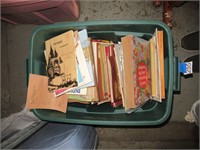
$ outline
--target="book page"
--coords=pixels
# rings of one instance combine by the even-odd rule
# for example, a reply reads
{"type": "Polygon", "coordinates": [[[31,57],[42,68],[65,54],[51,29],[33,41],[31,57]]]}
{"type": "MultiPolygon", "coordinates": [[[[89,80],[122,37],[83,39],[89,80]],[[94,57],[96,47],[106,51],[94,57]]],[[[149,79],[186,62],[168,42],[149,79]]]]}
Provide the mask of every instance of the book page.
{"type": "Polygon", "coordinates": [[[29,76],[29,80],[27,96],[26,107],[28,109],[49,109],[56,110],[61,112],[66,113],[67,109],[68,97],[67,95],[63,95],[57,98],[54,97],[54,94],[48,91],[48,77],[34,74],[30,74],[29,76]]]}

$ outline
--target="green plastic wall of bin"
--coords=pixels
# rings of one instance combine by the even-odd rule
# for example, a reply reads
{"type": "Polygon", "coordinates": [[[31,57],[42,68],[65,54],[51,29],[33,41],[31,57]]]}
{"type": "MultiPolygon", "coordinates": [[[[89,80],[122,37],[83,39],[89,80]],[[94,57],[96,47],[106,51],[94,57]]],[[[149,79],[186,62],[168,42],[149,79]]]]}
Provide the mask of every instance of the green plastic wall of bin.
{"type": "Polygon", "coordinates": [[[159,21],[150,21],[116,20],[114,21],[102,21],[80,22],[71,22],[61,23],[50,25],[38,26],[33,32],[30,41],[30,48],[28,61],[27,74],[31,73],[34,74],[46,75],[45,68],[45,59],[43,51],[44,51],[45,47],[44,41],[62,33],[69,30],[76,30],[87,29],[89,37],[96,38],[106,39],[111,40],[117,42],[122,36],[129,35],[134,35],[148,40],[151,38],[156,28],[164,31],[164,39],[165,79],[166,99],[161,103],[149,100],[145,105],[138,109],[133,113],[127,115],[122,107],[116,108],[112,108],[109,104],[95,105],[73,104],[69,104],[67,114],[56,111],[41,109],[32,109],[33,113],[41,120],[57,122],[69,123],[84,124],[96,125],[137,126],[153,126],[160,125],[167,121],[170,117],[172,107],[173,95],[173,91],[176,91],[180,89],[180,75],[178,71],[178,59],[174,57],[172,38],[172,34],[170,29],[163,23],[159,21]]]}

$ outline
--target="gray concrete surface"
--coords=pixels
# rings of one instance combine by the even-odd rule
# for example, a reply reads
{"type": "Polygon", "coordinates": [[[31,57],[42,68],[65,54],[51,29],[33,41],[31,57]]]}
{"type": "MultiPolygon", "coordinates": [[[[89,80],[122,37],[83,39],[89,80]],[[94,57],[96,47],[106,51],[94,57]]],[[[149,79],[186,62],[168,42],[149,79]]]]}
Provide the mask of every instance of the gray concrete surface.
{"type": "MultiPolygon", "coordinates": [[[[99,149],[108,148],[116,149],[135,148],[198,148],[198,128],[193,124],[188,123],[184,119],[185,116],[190,109],[193,103],[199,99],[199,73],[194,73],[192,78],[181,77],[181,90],[179,94],[174,94],[172,113],[169,123],[163,127],[157,128],[111,128],[97,127],[97,132],[100,138],[99,149]]],[[[1,63],[1,80],[2,84],[1,91],[1,117],[5,117],[12,113],[20,111],[24,106],[26,98],[25,73],[25,60],[27,57],[29,46],[29,41],[32,30],[37,25],[12,25],[1,21],[1,56],[2,54],[1,63]]],[[[147,1],[127,1],[129,0],[121,1],[89,1],[83,0],[81,3],[81,13],[79,21],[98,20],[118,20],[122,19],[135,20],[162,20],[162,7],[157,8],[153,7],[151,2],[147,1]]],[[[189,56],[199,53],[199,51],[187,51],[180,47],[180,43],[181,37],[188,33],[199,29],[199,6],[198,2],[188,2],[181,6],[173,9],[174,18],[173,22],[174,26],[172,30],[174,43],[174,50],[175,56],[178,56],[182,60],[189,56]]]]}

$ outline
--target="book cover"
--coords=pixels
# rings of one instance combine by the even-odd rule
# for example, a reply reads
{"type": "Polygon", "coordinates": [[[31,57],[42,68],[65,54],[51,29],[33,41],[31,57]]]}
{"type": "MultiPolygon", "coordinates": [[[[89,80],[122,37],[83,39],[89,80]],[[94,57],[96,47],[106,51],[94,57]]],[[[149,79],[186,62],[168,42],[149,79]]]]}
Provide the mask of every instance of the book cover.
{"type": "Polygon", "coordinates": [[[77,63],[79,67],[81,74],[83,78],[83,84],[78,85],[82,87],[83,86],[84,86],[92,81],[90,75],[90,74],[86,60],[83,49],[81,45],[81,42],[79,36],[78,31],[75,31],[74,34],[74,42],[75,46],[74,44],[76,51],[76,55],[78,63],[77,63]]]}
{"type": "Polygon", "coordinates": [[[66,89],[65,91],[58,94],[57,93],[59,92],[54,92],[55,96],[59,96],[68,92],[72,90],[74,90],[78,89],[87,87],[84,85],[86,85],[92,81],[91,79],[89,70],[87,64],[84,54],[83,49],[81,45],[81,43],[78,33],[78,31],[75,31],[74,34],[74,45],[76,53],[76,60],[77,64],[76,62],[78,69],[78,73],[77,75],[79,80],[82,76],[82,78],[81,82],[78,82],[78,86],[74,87],[69,90],[70,89],[66,89]]]}
{"type": "Polygon", "coordinates": [[[87,103],[91,102],[89,103],[94,102],[98,102],[99,100],[97,88],[89,87],[87,89],[87,94],[85,95],[69,95],[69,101],[74,102],[74,101],[82,103],[89,102],[87,103]]]}
{"type": "Polygon", "coordinates": [[[48,87],[49,91],[53,91],[58,89],[63,88],[69,89],[78,85],[77,77],[76,62],[76,57],[74,43],[74,38],[73,31],[71,30],[69,31],[64,33],[48,40],[45,43],[46,54],[47,66],[48,83],[48,87]]]}
{"type": "MultiPolygon", "coordinates": [[[[87,89],[74,89],[76,90],[72,90],[65,93],[69,94],[73,94],[82,95],[86,95],[87,91],[87,89]]],[[[77,75],[78,81],[77,79],[78,83],[78,84],[82,82],[83,82],[83,80],[82,76],[80,72],[79,66],[77,65],[76,64],[77,75]]],[[[54,90],[55,97],[56,96],[58,96],[64,94],[62,93],[66,91],[66,88],[61,88],[59,89],[54,90]]],[[[45,59],[47,59],[46,54],[46,50],[44,50],[45,59]]]]}
{"type": "Polygon", "coordinates": [[[125,110],[134,109],[142,105],[149,99],[151,90],[150,73],[150,65],[149,56],[150,58],[149,50],[149,46],[148,41],[130,35],[128,36],[122,37],[123,56],[124,60],[124,80],[125,100],[125,110]]]}
{"type": "Polygon", "coordinates": [[[80,39],[81,45],[83,49],[84,55],[86,61],[90,76],[91,80],[92,81],[87,84],[82,87],[85,87],[95,86],[94,72],[94,68],[92,62],[92,55],[91,51],[92,53],[91,47],[92,49],[91,44],[91,39],[88,38],[87,31],[86,29],[79,31],[78,34],[80,39]]]}
{"type": "Polygon", "coordinates": [[[48,77],[46,76],[44,76],[32,74],[29,75],[29,80],[27,96],[26,107],[28,109],[49,109],[56,110],[61,112],[66,113],[67,109],[68,99],[68,95],[63,95],[57,98],[55,98],[53,93],[48,91],[48,77]]]}
{"type": "Polygon", "coordinates": [[[134,87],[135,102],[136,106],[139,106],[143,104],[148,100],[149,100],[151,91],[151,81],[150,62],[150,57],[149,42],[143,39],[133,36],[133,66],[135,66],[133,71],[134,81],[133,81],[135,86],[134,87]]]}
{"type": "Polygon", "coordinates": [[[135,100],[134,95],[134,87],[135,85],[133,83],[134,78],[133,75],[133,71],[135,66],[133,66],[133,50],[132,46],[133,41],[132,40],[132,36],[130,35],[131,36],[126,36],[121,38],[122,44],[123,53],[124,63],[124,89],[125,93],[124,97],[125,97],[124,103],[125,111],[130,110],[128,109],[136,108],[135,100]]]}

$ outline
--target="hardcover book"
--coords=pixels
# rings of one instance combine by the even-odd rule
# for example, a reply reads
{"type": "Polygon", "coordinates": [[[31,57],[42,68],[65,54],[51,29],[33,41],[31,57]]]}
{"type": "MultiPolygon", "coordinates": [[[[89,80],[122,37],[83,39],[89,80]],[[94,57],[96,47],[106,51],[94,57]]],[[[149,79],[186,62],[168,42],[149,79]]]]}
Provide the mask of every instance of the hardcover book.
{"type": "Polygon", "coordinates": [[[126,111],[129,111],[130,109],[134,109],[143,104],[149,99],[151,90],[150,71],[150,65],[149,42],[145,40],[130,35],[128,36],[122,37],[123,56],[124,60],[124,84],[125,98],[125,102],[124,106],[126,111]]]}

